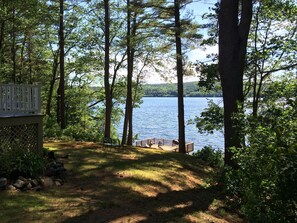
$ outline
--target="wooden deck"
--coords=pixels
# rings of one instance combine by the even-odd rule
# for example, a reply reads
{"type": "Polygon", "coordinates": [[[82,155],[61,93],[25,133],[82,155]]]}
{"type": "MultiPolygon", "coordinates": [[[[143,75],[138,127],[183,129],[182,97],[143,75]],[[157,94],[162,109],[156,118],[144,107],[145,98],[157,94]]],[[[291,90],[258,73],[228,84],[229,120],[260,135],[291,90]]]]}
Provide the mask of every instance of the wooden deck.
{"type": "Polygon", "coordinates": [[[0,140],[2,148],[10,148],[16,146],[22,146],[23,148],[33,150],[38,152],[42,152],[43,137],[42,120],[43,116],[41,112],[41,90],[39,85],[15,84],[0,84],[0,140]]]}
{"type": "MultiPolygon", "coordinates": [[[[176,144],[176,140],[163,139],[157,138],[149,138],[151,139],[147,139],[136,141],[136,146],[150,148],[161,149],[167,151],[178,152],[179,146],[178,148],[178,144],[176,144]]],[[[189,153],[194,151],[194,143],[192,142],[186,142],[186,153],[189,153]]]]}

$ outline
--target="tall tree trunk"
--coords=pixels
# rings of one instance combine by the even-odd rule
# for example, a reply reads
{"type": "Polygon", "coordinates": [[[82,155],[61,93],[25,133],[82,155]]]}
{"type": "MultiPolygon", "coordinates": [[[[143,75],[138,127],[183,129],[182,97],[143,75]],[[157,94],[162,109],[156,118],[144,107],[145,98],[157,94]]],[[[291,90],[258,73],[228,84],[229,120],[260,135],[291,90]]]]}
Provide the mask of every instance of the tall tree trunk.
{"type": "Polygon", "coordinates": [[[230,166],[235,167],[236,163],[232,160],[233,154],[229,148],[233,147],[241,148],[244,139],[241,135],[240,127],[236,126],[232,117],[241,110],[240,107],[242,107],[244,99],[243,92],[243,74],[245,65],[245,61],[247,42],[252,16],[252,0],[221,0],[219,16],[219,69],[221,80],[223,94],[224,108],[224,123],[225,145],[225,164],[230,166]],[[239,4],[241,1],[241,12],[239,12],[239,4]],[[239,20],[239,15],[240,17],[240,23],[239,20]]]}
{"type": "Polygon", "coordinates": [[[175,0],[174,2],[175,16],[175,29],[176,51],[176,59],[177,69],[178,91],[178,123],[179,129],[178,127],[179,137],[179,152],[182,153],[186,153],[185,140],[185,133],[184,112],[184,108],[183,87],[183,75],[182,54],[181,33],[180,11],[180,2],[179,0],[175,0]]]}
{"type": "Polygon", "coordinates": [[[15,8],[12,9],[13,18],[12,35],[12,42],[11,51],[12,67],[12,80],[15,84],[17,82],[16,71],[16,32],[15,28],[16,30],[15,21],[15,8]]]}
{"type": "Polygon", "coordinates": [[[46,109],[46,115],[51,116],[51,107],[52,99],[54,88],[55,82],[56,82],[58,66],[59,66],[58,59],[58,54],[59,56],[58,52],[54,57],[54,59],[52,67],[52,78],[50,82],[49,92],[48,93],[46,109]]]}
{"type": "Polygon", "coordinates": [[[33,83],[33,71],[32,56],[32,40],[31,36],[27,37],[29,38],[28,43],[28,59],[29,75],[29,82],[32,83],[33,83]]]}
{"type": "Polygon", "coordinates": [[[65,57],[64,46],[64,0],[60,0],[60,9],[59,28],[59,38],[60,58],[60,81],[58,91],[58,112],[58,121],[60,121],[60,125],[61,129],[65,129],[66,128],[66,124],[65,105],[65,70],[64,57],[65,57]]]}
{"type": "Polygon", "coordinates": [[[20,61],[19,76],[19,82],[22,83],[24,78],[25,79],[27,79],[23,77],[24,73],[25,58],[24,55],[25,48],[27,35],[25,32],[24,37],[22,43],[22,44],[20,52],[20,61]]]}
{"type": "Polygon", "coordinates": [[[122,140],[122,144],[132,145],[131,134],[133,134],[132,131],[132,102],[132,81],[133,63],[131,41],[131,5],[130,0],[127,0],[127,61],[128,65],[127,76],[127,93],[126,100],[125,115],[123,131],[122,140]],[[128,141],[127,139],[128,126],[129,126],[129,130],[128,141]]]}
{"type": "Polygon", "coordinates": [[[2,21],[1,21],[0,36],[0,65],[2,68],[2,63],[4,63],[4,57],[3,52],[4,52],[3,50],[4,46],[3,48],[4,43],[3,45],[4,39],[4,32],[5,24],[4,20],[2,21]]]}
{"type": "Polygon", "coordinates": [[[128,60],[128,81],[127,88],[128,108],[129,106],[128,118],[129,122],[128,123],[129,128],[128,129],[128,134],[127,145],[132,145],[133,141],[133,101],[132,84],[133,70],[133,66],[135,51],[133,47],[131,47],[130,59],[129,57],[128,60]]]}
{"type": "Polygon", "coordinates": [[[109,81],[110,75],[109,71],[110,61],[110,33],[110,23],[109,4],[109,0],[104,0],[105,16],[105,57],[104,76],[105,96],[106,103],[105,120],[105,130],[104,137],[106,138],[110,138],[111,136],[111,125],[112,105],[112,100],[111,89],[109,81]]]}

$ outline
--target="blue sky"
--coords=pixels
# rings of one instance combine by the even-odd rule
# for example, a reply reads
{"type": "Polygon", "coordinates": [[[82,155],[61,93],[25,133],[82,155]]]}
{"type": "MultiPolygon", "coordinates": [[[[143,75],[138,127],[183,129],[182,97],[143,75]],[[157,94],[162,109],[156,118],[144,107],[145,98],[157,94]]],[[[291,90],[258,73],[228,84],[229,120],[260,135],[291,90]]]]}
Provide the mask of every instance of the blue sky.
{"type": "MultiPolygon", "coordinates": [[[[205,13],[209,11],[209,7],[213,6],[218,0],[193,0],[195,1],[187,6],[187,10],[191,10],[196,19],[198,23],[206,23],[206,21],[202,21],[201,16],[205,13]]],[[[210,46],[212,47],[207,47],[203,49],[201,48],[193,50],[187,53],[189,60],[194,62],[198,60],[201,61],[205,61],[210,60],[206,58],[207,54],[213,53],[217,53],[219,47],[215,46],[210,46]]],[[[155,74],[151,73],[151,76],[145,81],[148,83],[153,84],[158,83],[162,83],[166,82],[165,80],[161,78],[159,74],[155,74]]],[[[186,82],[191,81],[197,81],[198,77],[197,76],[191,77],[184,77],[184,81],[186,82]]],[[[172,78],[174,79],[170,79],[171,82],[176,82],[176,78],[172,78]]],[[[202,32],[206,33],[206,30],[202,32]]]]}
{"type": "MultiPolygon", "coordinates": [[[[186,9],[191,10],[196,19],[198,23],[206,23],[206,21],[204,21],[200,18],[203,14],[208,12],[210,7],[211,7],[219,0],[194,0],[194,2],[188,5],[186,9]]],[[[218,47],[216,46],[212,46],[204,49],[197,49],[192,51],[187,54],[188,55],[190,60],[193,61],[199,60],[200,61],[204,61],[208,60],[206,57],[207,54],[211,53],[215,53],[218,51],[218,47]]],[[[206,30],[203,30],[202,33],[204,35],[206,34],[206,30]]]]}

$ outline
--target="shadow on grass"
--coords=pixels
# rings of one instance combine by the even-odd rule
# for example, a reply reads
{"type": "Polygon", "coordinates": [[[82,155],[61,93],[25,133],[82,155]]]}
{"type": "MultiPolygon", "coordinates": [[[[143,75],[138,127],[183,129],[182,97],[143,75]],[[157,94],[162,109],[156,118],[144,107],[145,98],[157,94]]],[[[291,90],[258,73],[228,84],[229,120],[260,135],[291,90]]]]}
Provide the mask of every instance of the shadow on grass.
{"type": "Polygon", "coordinates": [[[187,173],[183,173],[185,167],[191,167],[190,173],[192,178],[196,179],[203,178],[209,175],[199,164],[195,165],[193,158],[182,154],[172,153],[166,153],[158,151],[144,150],[125,148],[100,149],[93,148],[86,148],[79,152],[74,149],[59,150],[62,153],[69,153],[72,158],[71,162],[74,166],[71,170],[72,179],[67,184],[75,190],[72,196],[80,196],[89,201],[90,208],[87,212],[64,220],[65,223],[76,222],[169,222],[179,222],[188,215],[206,211],[213,202],[218,193],[214,189],[210,188],[206,189],[194,181],[190,183],[187,173]],[[132,171],[143,171],[144,176],[149,172],[161,174],[161,179],[156,179],[148,177],[135,176],[132,171]]]}
{"type": "MultiPolygon", "coordinates": [[[[0,217],[4,215],[2,211],[7,215],[15,215],[15,222],[59,222],[70,223],[80,222],[84,223],[109,222],[192,222],[186,218],[207,211],[219,193],[214,189],[204,187],[203,181],[209,174],[205,167],[198,164],[193,157],[181,154],[148,149],[122,148],[105,148],[97,144],[71,143],[63,143],[56,151],[57,156],[69,155],[69,158],[64,160],[68,175],[66,184],[61,187],[52,188],[42,192],[30,193],[1,197],[0,205],[4,204],[12,199],[17,199],[13,202],[14,210],[10,210],[10,206],[0,206],[0,217]],[[22,205],[20,198],[29,202],[22,205]],[[34,217],[35,210],[40,214],[34,217]],[[21,217],[24,212],[27,218],[21,217]],[[37,203],[29,203],[35,201],[37,203]]],[[[48,147],[58,146],[53,144],[48,147]]]]}
{"type": "MultiPolygon", "coordinates": [[[[112,194],[108,193],[107,196],[117,196],[122,197],[121,194],[125,194],[128,199],[130,195],[130,199],[123,200],[122,202],[114,202],[112,197],[109,200],[99,204],[96,208],[78,216],[64,220],[63,223],[94,222],[141,222],[145,223],[160,222],[191,222],[190,220],[186,221],[186,216],[195,214],[206,211],[212,203],[216,197],[212,190],[200,188],[201,189],[192,189],[181,191],[171,191],[159,194],[155,197],[145,197],[122,188],[113,188],[113,191],[117,191],[116,194],[112,194]],[[132,196],[137,196],[137,198],[131,199],[132,196]]],[[[101,199],[102,197],[93,196],[93,199],[101,199]]]]}
{"type": "Polygon", "coordinates": [[[33,195],[35,194],[21,193],[14,193],[6,191],[0,191],[0,221],[1,223],[10,222],[19,222],[23,219],[30,218],[33,220],[38,220],[43,217],[39,215],[39,211],[43,208],[39,208],[42,207],[47,208],[46,206],[46,202],[41,198],[38,196],[33,195]],[[29,211],[35,212],[34,216],[33,217],[31,212],[29,211]]]}

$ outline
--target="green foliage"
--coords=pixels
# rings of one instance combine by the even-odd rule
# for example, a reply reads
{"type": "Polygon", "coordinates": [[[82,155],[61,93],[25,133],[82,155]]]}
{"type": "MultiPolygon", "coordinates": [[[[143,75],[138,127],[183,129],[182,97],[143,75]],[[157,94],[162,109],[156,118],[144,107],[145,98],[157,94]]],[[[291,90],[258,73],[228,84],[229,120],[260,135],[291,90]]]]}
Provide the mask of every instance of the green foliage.
{"type": "Polygon", "coordinates": [[[248,144],[244,148],[234,150],[235,154],[235,158],[239,166],[239,168],[230,172],[228,176],[228,188],[232,193],[238,197],[244,214],[253,222],[296,222],[297,220],[297,155],[297,108],[296,96],[297,88],[297,82],[294,78],[272,84],[265,93],[265,102],[261,107],[259,117],[249,118],[249,124],[245,130],[248,137],[248,144]]]}
{"type": "MultiPolygon", "coordinates": [[[[153,84],[143,85],[143,93],[145,97],[177,97],[177,84],[175,83],[170,83],[165,84],[153,84]]],[[[187,97],[214,97],[221,96],[221,95],[220,91],[209,91],[199,90],[197,82],[187,82],[185,83],[184,84],[184,96],[187,97]]]]}
{"type": "Polygon", "coordinates": [[[20,143],[16,143],[10,148],[5,148],[0,146],[0,176],[13,177],[20,176],[29,177],[33,177],[38,175],[42,173],[45,167],[46,161],[44,156],[30,150],[26,148],[22,147],[20,143]]]}
{"type": "Polygon", "coordinates": [[[192,124],[195,123],[197,128],[198,128],[199,133],[212,133],[215,131],[219,131],[223,129],[223,117],[224,119],[223,112],[223,108],[218,105],[211,100],[209,100],[208,103],[208,107],[203,110],[205,111],[201,112],[200,117],[196,116],[194,120],[190,120],[188,124],[192,124]]]}
{"type": "Polygon", "coordinates": [[[223,165],[223,153],[221,150],[215,149],[210,146],[206,146],[196,152],[192,154],[194,155],[193,156],[198,158],[198,159],[203,161],[210,165],[210,166],[217,167],[222,167],[223,165]]]}
{"type": "Polygon", "coordinates": [[[100,134],[99,127],[100,126],[96,126],[96,123],[89,123],[91,124],[87,126],[83,126],[79,124],[72,125],[66,126],[68,127],[64,130],[63,131],[63,139],[69,139],[79,141],[100,141],[100,140],[102,137],[102,131],[100,134]]]}
{"type": "MultiPolygon", "coordinates": [[[[196,70],[199,74],[199,80],[198,85],[200,88],[204,88],[208,91],[215,91],[220,92],[220,79],[218,69],[218,63],[214,63],[210,64],[201,62],[198,62],[196,65],[196,70]]],[[[207,56],[210,57],[214,55],[212,55],[207,56]]],[[[215,61],[216,59],[217,58],[213,59],[215,61]]]]}
{"type": "Polygon", "coordinates": [[[60,127],[56,121],[56,118],[54,117],[45,116],[43,120],[43,133],[44,137],[48,139],[51,138],[60,138],[62,135],[62,131],[60,127]]]}

